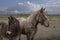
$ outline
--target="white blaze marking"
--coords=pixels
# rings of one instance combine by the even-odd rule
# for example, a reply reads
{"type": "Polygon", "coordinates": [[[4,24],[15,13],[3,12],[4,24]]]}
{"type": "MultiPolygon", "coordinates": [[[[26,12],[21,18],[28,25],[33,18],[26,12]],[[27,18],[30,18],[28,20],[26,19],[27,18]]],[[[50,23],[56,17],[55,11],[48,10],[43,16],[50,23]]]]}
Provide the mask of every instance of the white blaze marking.
{"type": "Polygon", "coordinates": [[[9,34],[11,34],[11,32],[9,31],[6,32],[9,34]]]}

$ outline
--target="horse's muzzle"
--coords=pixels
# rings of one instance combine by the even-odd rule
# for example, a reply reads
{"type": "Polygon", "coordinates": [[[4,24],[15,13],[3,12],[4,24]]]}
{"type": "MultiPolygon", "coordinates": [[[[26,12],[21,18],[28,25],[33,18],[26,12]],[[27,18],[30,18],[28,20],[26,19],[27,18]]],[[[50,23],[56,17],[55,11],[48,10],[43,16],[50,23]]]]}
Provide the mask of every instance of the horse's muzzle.
{"type": "Polygon", "coordinates": [[[43,23],[43,24],[45,27],[49,27],[50,25],[48,24],[50,24],[48,20],[45,20],[43,23]]]}
{"type": "Polygon", "coordinates": [[[11,32],[9,31],[6,32],[7,35],[11,35],[11,32]]]}

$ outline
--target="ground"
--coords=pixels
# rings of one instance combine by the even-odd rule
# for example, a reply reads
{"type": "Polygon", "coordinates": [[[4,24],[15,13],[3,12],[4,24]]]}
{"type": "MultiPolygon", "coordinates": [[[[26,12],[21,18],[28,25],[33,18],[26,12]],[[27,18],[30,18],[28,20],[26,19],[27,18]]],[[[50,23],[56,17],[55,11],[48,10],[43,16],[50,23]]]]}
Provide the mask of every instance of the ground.
{"type": "MultiPolygon", "coordinates": [[[[49,20],[50,24],[50,26],[49,27],[45,27],[39,24],[38,25],[38,29],[36,34],[34,40],[60,40],[60,20],[59,20],[51,19],[53,20],[49,20]]],[[[21,39],[23,40],[27,40],[25,35],[22,35],[21,39]]],[[[7,22],[6,21],[6,20],[0,20],[1,21],[7,22]]],[[[4,40],[6,40],[5,38],[4,40]]]]}

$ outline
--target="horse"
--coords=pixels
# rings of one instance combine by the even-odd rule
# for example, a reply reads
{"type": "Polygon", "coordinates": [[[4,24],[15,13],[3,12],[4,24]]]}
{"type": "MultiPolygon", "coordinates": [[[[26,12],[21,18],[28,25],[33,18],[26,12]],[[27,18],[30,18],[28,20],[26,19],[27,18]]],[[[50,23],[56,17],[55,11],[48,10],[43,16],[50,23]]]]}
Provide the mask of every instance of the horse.
{"type": "Polygon", "coordinates": [[[45,13],[46,13],[45,8],[41,8],[39,11],[35,12],[27,18],[25,22],[24,21],[20,23],[21,28],[22,30],[22,34],[28,35],[27,36],[27,40],[34,40],[34,37],[37,32],[37,26],[40,22],[40,24],[46,26],[44,27],[49,27],[49,22],[47,17],[45,13]]]}
{"type": "Polygon", "coordinates": [[[20,27],[19,22],[15,17],[11,16],[9,16],[8,18],[8,22],[9,28],[8,26],[8,31],[6,32],[8,36],[12,38],[11,40],[18,40],[20,32],[19,29],[20,31],[20,27]],[[13,21],[12,22],[12,20],[13,20],[13,21]],[[17,25],[16,26],[16,24],[17,24],[17,25]]]}
{"type": "MultiPolygon", "coordinates": [[[[19,28],[20,26],[20,31],[19,29],[20,33],[19,36],[20,34],[19,39],[20,40],[21,40],[21,34],[23,34],[27,36],[27,40],[34,40],[34,37],[37,32],[37,26],[40,22],[40,24],[46,26],[44,27],[49,27],[49,21],[46,15],[46,13],[45,8],[41,8],[41,9],[35,12],[31,15],[29,17],[28,16],[26,20],[18,22],[21,23],[20,24],[19,28]]],[[[9,24],[14,26],[13,23],[14,22],[9,22],[12,24],[9,24]]],[[[14,23],[15,25],[19,25],[17,24],[19,23],[15,24],[15,21],[14,23]]],[[[12,19],[11,21],[13,21],[12,19]]],[[[12,16],[12,18],[13,18],[13,17],[12,16]]],[[[15,20],[16,20],[16,19],[15,18],[15,20]]],[[[10,26],[10,27],[11,27],[12,26],[10,26]]],[[[11,32],[11,31],[10,30],[10,32],[11,32]]]]}
{"type": "MultiPolygon", "coordinates": [[[[17,40],[19,36],[18,35],[20,31],[17,31],[20,30],[19,25],[17,24],[18,27],[17,28],[15,24],[19,22],[16,20],[16,23],[14,24],[14,22],[13,22],[13,25],[8,24],[10,19],[8,16],[8,19],[9,19],[7,24],[7,22],[0,22],[0,40],[3,40],[3,38],[6,38],[10,40],[17,40]],[[13,33],[12,33],[7,30],[10,30],[9,28],[9,26],[11,26],[11,29],[13,29],[11,30],[13,33]],[[13,25],[15,25],[14,27],[13,25]],[[10,33],[8,34],[8,33],[10,33]],[[10,34],[10,35],[9,35],[10,34]]],[[[10,22],[12,22],[11,20],[10,22]]]]}

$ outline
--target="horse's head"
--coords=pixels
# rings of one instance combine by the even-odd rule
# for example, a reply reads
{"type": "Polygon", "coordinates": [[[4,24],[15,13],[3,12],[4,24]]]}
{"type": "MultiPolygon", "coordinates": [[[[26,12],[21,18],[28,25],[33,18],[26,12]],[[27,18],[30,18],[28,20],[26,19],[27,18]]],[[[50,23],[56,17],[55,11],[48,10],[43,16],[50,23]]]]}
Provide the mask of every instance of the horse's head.
{"type": "Polygon", "coordinates": [[[11,16],[9,16],[8,19],[9,25],[13,23],[14,23],[15,19],[15,17],[11,16]]]}
{"type": "Polygon", "coordinates": [[[38,13],[37,20],[40,24],[41,22],[41,25],[43,25],[47,27],[49,27],[49,22],[47,17],[45,13],[46,13],[45,8],[41,8],[38,13]]]}
{"type": "Polygon", "coordinates": [[[6,34],[8,35],[6,36],[11,36],[15,35],[15,29],[17,28],[12,25],[11,25],[9,26],[8,26],[6,34]]]}
{"type": "Polygon", "coordinates": [[[18,21],[15,17],[11,16],[9,18],[8,16],[8,21],[9,27],[8,28],[7,35],[11,35],[9,36],[14,35],[15,35],[16,30],[17,32],[18,21]]]}

